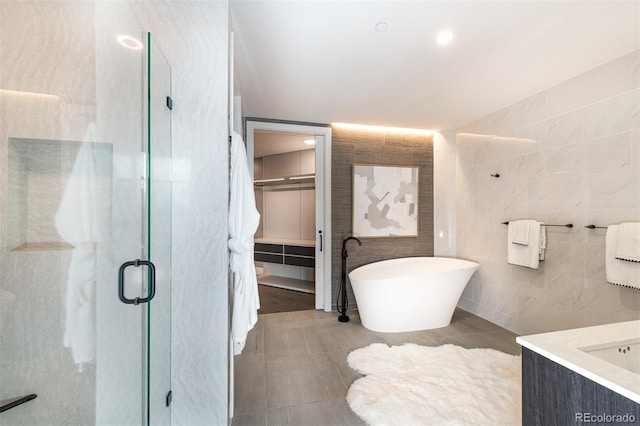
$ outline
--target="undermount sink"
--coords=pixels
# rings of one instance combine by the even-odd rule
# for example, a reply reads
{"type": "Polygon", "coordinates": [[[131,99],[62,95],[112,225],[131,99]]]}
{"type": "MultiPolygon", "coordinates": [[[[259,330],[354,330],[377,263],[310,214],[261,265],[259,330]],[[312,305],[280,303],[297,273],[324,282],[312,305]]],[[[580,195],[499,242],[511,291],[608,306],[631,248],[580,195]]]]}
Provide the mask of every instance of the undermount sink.
{"type": "Polygon", "coordinates": [[[614,342],[605,345],[601,345],[579,348],[583,351],[589,354],[634,373],[640,375],[640,339],[635,339],[630,341],[614,342]]]}
{"type": "Polygon", "coordinates": [[[517,337],[516,341],[524,347],[610,390],[640,405],[640,320],[634,320],[625,322],[614,323],[517,337]]]}

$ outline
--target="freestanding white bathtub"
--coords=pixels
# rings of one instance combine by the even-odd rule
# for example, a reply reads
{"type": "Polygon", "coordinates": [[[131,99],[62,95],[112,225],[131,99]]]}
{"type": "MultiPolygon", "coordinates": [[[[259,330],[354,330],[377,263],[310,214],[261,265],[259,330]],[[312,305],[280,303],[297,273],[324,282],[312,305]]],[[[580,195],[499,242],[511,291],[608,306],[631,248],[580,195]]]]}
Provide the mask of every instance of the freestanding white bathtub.
{"type": "Polygon", "coordinates": [[[392,259],[376,262],[359,267],[348,273],[356,300],[362,325],[368,329],[381,332],[402,332],[440,328],[450,324],[455,308],[465,287],[478,266],[475,262],[452,258],[428,257],[413,257],[392,259]]]}

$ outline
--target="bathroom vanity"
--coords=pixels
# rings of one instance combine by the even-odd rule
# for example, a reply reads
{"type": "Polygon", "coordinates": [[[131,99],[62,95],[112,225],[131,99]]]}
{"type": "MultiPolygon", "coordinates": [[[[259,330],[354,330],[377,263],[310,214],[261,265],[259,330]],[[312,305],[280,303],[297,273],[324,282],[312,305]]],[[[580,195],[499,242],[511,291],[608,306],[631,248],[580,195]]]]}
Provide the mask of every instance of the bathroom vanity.
{"type": "Polygon", "coordinates": [[[517,342],[522,345],[522,425],[539,425],[593,423],[602,424],[640,424],[640,321],[626,322],[518,337],[517,342]]]}

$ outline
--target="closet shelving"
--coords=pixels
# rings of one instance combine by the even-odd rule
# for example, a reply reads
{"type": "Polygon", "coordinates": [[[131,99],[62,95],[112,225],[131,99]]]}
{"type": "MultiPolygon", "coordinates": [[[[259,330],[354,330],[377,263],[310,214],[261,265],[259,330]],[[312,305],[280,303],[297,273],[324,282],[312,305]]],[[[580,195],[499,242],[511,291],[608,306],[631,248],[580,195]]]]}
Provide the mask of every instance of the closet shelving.
{"type": "Polygon", "coordinates": [[[261,225],[255,237],[254,259],[258,264],[258,284],[312,294],[315,294],[315,192],[315,151],[306,150],[286,152],[254,158],[254,187],[261,218],[261,225]]]}
{"type": "Polygon", "coordinates": [[[278,177],[263,179],[258,179],[254,180],[254,186],[257,187],[267,186],[286,185],[296,184],[303,183],[315,183],[315,174],[304,174],[302,175],[286,176],[282,177],[278,177]]]}
{"type": "MultiPolygon", "coordinates": [[[[297,266],[311,268],[315,267],[315,241],[310,240],[277,239],[269,238],[255,238],[254,257],[256,261],[285,265],[297,266]]],[[[259,284],[307,293],[315,294],[315,283],[312,281],[267,274],[262,274],[257,276],[259,284]]]]}

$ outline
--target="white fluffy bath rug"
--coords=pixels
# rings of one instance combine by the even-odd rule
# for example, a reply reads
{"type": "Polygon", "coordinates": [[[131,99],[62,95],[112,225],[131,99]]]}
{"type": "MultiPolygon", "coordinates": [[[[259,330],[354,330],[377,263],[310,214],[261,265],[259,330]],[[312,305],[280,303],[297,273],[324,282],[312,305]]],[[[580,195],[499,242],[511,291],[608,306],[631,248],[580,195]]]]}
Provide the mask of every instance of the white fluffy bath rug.
{"type": "Polygon", "coordinates": [[[438,347],[429,347],[410,344],[390,347],[384,344],[378,343],[351,352],[347,359],[349,366],[365,376],[355,381],[348,391],[347,400],[352,410],[370,425],[521,425],[521,363],[520,356],[509,355],[492,349],[467,349],[449,344],[438,347]]]}

